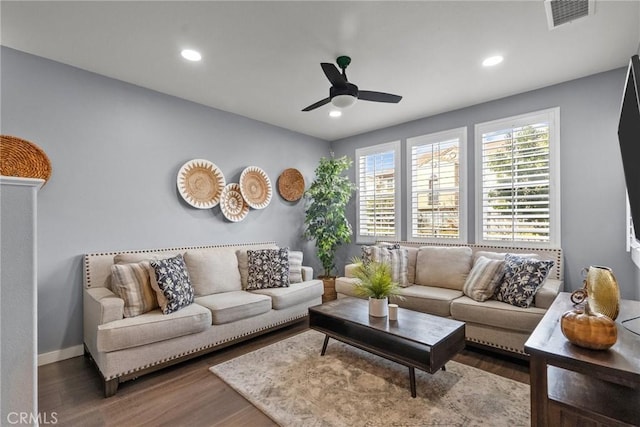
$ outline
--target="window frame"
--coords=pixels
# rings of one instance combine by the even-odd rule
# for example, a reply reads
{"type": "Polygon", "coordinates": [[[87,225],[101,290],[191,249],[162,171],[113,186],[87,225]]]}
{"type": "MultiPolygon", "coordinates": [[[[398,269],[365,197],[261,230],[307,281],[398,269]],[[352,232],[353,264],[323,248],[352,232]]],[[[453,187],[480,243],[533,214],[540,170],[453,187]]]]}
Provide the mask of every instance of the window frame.
{"type": "Polygon", "coordinates": [[[518,246],[548,248],[561,247],[561,199],[560,194],[561,190],[560,171],[560,107],[546,109],[481,123],[475,124],[474,140],[475,150],[475,236],[476,244],[493,245],[512,247],[518,246]],[[482,134],[512,128],[520,127],[539,122],[549,122],[549,242],[537,242],[518,240],[491,240],[483,238],[483,221],[484,217],[483,200],[482,134]]]}
{"type": "Polygon", "coordinates": [[[407,196],[406,205],[407,213],[406,217],[407,225],[407,240],[419,242],[436,243],[467,243],[468,225],[467,227],[468,217],[467,187],[468,183],[467,144],[468,128],[465,126],[458,128],[407,138],[406,143],[406,168],[407,196]],[[413,173],[412,166],[412,150],[415,145],[428,145],[457,138],[459,141],[459,184],[458,188],[459,196],[459,234],[457,238],[446,238],[420,237],[414,236],[413,219],[413,188],[414,184],[412,178],[413,173]]]}
{"type": "Polygon", "coordinates": [[[389,142],[355,149],[355,163],[356,193],[356,231],[355,236],[356,244],[365,244],[374,243],[380,240],[392,240],[399,241],[402,227],[401,220],[401,213],[402,209],[401,202],[401,140],[389,142]],[[394,155],[394,236],[362,236],[360,228],[360,196],[361,192],[360,179],[360,158],[364,156],[369,156],[389,151],[393,151],[394,155]]]}

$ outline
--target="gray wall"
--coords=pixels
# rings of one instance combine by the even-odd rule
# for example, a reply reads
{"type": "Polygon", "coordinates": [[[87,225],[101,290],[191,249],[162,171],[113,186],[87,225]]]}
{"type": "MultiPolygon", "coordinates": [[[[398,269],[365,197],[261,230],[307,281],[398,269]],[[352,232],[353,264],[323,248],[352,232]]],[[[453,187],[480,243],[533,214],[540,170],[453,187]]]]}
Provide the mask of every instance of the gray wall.
{"type": "MultiPolygon", "coordinates": [[[[582,287],[581,268],[591,265],[606,265],[612,268],[619,282],[623,298],[639,299],[640,292],[634,266],[625,248],[625,186],[617,136],[617,124],[626,68],[612,71],[426,118],[333,142],[331,147],[338,157],[344,155],[354,158],[356,148],[402,139],[402,165],[406,164],[406,138],[464,126],[468,127],[468,172],[469,240],[473,241],[475,235],[474,198],[474,124],[558,106],[560,110],[561,154],[561,201],[562,227],[561,244],[565,257],[565,291],[582,287]]],[[[342,261],[358,254],[359,246],[353,244],[340,249],[342,261]]],[[[355,226],[355,197],[350,204],[349,217],[355,226]]],[[[403,216],[407,197],[403,190],[402,198],[403,216]]],[[[406,224],[402,225],[402,238],[407,239],[406,224]]],[[[403,173],[402,188],[406,190],[406,179],[403,173]]],[[[355,172],[353,167],[349,175],[355,180],[355,172]]]]}
{"type": "Polygon", "coordinates": [[[263,168],[271,179],[275,190],[277,176],[286,168],[294,167],[300,170],[308,183],[312,180],[319,158],[329,154],[329,143],[239,116],[210,108],[3,47],[1,53],[1,133],[22,137],[39,145],[49,155],[53,170],[52,177],[38,194],[39,354],[82,344],[82,254],[105,251],[237,242],[272,241],[305,251],[305,264],[320,267],[314,255],[313,244],[301,238],[304,215],[304,202],[291,203],[284,201],[275,191],[271,204],[263,210],[252,210],[244,221],[232,224],[224,219],[218,207],[208,210],[193,209],[183,201],[176,189],[177,172],[183,163],[194,158],[209,159],[221,168],[228,182],[237,182],[244,167],[254,165],[263,168]]]}

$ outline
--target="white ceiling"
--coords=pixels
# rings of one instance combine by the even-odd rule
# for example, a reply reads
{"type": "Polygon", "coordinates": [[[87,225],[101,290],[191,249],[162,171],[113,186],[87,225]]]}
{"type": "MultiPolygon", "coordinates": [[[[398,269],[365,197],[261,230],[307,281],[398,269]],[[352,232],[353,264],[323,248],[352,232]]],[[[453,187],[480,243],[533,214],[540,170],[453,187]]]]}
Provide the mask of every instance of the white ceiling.
{"type": "Polygon", "coordinates": [[[373,2],[355,1],[163,2],[82,1],[0,2],[1,44],[6,46],[199,103],[328,140],[333,140],[624,66],[640,44],[640,1],[597,1],[594,15],[548,31],[543,0],[531,1],[471,1],[373,2]],[[359,101],[338,119],[328,117],[330,104],[308,113],[300,109],[327,96],[330,85],[319,66],[344,54],[352,57],[348,78],[362,89],[395,93],[404,96],[399,105],[359,101]],[[196,48],[204,54],[201,63],[189,63],[179,56],[181,48],[196,48]],[[491,69],[480,66],[485,57],[499,53],[505,56],[505,62],[491,69]]]}

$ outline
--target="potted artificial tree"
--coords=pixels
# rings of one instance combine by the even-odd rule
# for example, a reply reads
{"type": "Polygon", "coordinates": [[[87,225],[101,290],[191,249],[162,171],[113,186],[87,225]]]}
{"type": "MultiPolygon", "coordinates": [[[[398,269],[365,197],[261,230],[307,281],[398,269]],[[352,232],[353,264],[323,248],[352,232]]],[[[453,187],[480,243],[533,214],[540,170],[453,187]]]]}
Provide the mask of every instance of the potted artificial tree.
{"type": "Polygon", "coordinates": [[[342,173],[350,168],[352,161],[347,157],[335,158],[332,153],[331,158],[321,158],[318,166],[315,171],[315,179],[305,193],[305,197],[308,201],[305,219],[305,237],[315,240],[317,255],[323,267],[323,274],[318,276],[324,281],[325,292],[322,300],[335,299],[335,277],[332,273],[335,267],[335,253],[339,245],[351,242],[352,228],[346,217],[346,207],[356,186],[342,173]]]}
{"type": "Polygon", "coordinates": [[[360,281],[355,286],[355,292],[360,296],[369,298],[369,315],[376,317],[385,317],[388,313],[388,300],[391,295],[403,300],[402,295],[398,295],[400,289],[398,283],[393,281],[390,264],[386,263],[374,261],[364,262],[359,258],[353,258],[352,263],[356,265],[352,275],[360,281]]]}

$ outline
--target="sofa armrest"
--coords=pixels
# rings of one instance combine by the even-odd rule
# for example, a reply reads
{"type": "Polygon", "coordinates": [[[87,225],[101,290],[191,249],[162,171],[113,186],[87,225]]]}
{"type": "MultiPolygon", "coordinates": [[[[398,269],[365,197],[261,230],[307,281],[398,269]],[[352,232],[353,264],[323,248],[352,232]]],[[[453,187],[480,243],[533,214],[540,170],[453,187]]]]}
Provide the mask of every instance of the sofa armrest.
{"type": "Polygon", "coordinates": [[[357,264],[352,264],[354,263],[345,265],[345,273],[344,277],[349,278],[354,278],[355,276],[354,271],[357,267],[357,264]]]}
{"type": "Polygon", "coordinates": [[[536,292],[534,302],[535,307],[539,308],[548,309],[551,305],[555,299],[558,294],[563,290],[563,281],[555,279],[547,278],[540,289],[536,292]]]}
{"type": "Polygon", "coordinates": [[[308,266],[302,266],[302,280],[305,281],[313,280],[313,268],[308,266]]]}
{"type": "MultiPolygon", "coordinates": [[[[96,326],[116,320],[121,320],[124,316],[124,300],[118,297],[109,289],[103,287],[85,289],[84,304],[84,308],[85,314],[89,314],[93,319],[92,323],[96,326]]],[[[85,320],[89,320],[85,316],[85,320]]]]}

